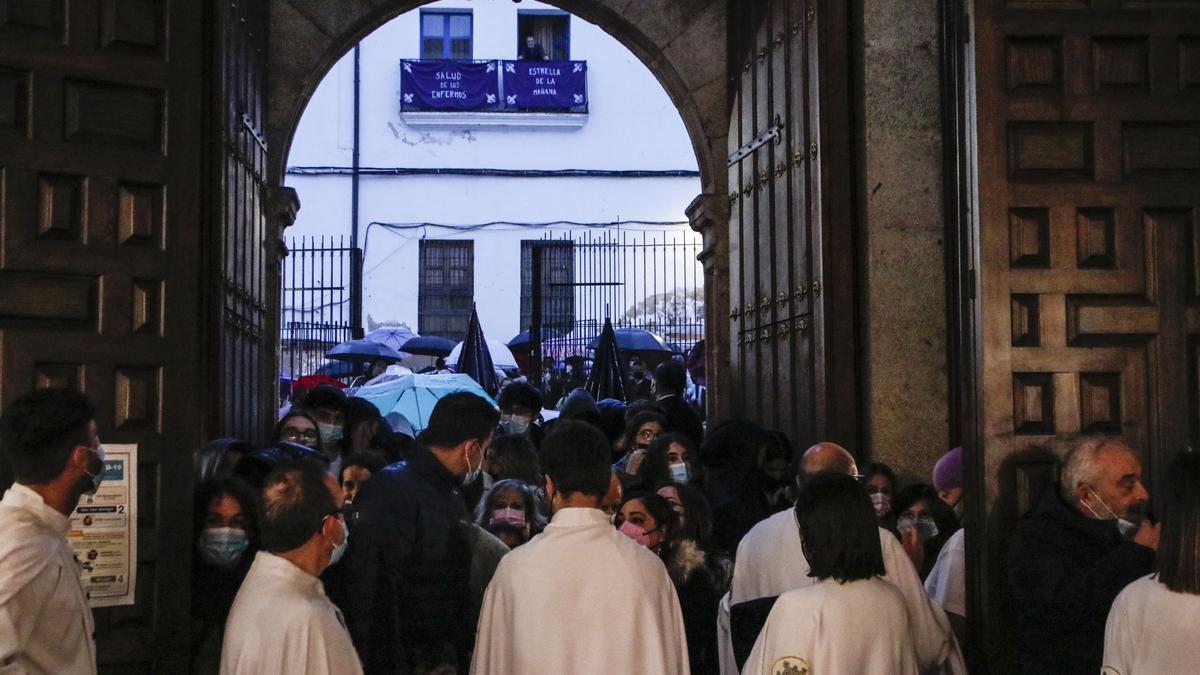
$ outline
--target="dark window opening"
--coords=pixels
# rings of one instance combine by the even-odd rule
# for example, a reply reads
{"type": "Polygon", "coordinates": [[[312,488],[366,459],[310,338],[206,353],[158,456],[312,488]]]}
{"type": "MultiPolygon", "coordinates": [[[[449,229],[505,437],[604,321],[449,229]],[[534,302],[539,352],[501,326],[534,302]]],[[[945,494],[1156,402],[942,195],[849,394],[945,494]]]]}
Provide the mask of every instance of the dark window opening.
{"type": "Polygon", "coordinates": [[[473,23],[471,11],[451,11],[421,10],[421,59],[438,59],[471,60],[473,51],[473,23]]]}
{"type": "Polygon", "coordinates": [[[542,274],[543,278],[542,305],[542,326],[546,334],[564,334],[570,332],[575,320],[575,266],[574,243],[570,241],[522,240],[521,245],[521,281],[522,285],[520,306],[521,316],[520,329],[524,331],[530,328],[532,317],[533,280],[532,275],[532,250],[535,245],[542,246],[542,274]]]}
{"type": "Polygon", "coordinates": [[[422,335],[434,335],[460,341],[465,334],[470,320],[473,300],[473,241],[421,240],[419,251],[420,273],[418,294],[418,332],[422,335]]]}
{"type": "Polygon", "coordinates": [[[530,11],[518,13],[517,58],[525,58],[528,37],[532,36],[535,43],[550,61],[570,61],[570,44],[569,33],[570,17],[567,13],[530,11]]]}

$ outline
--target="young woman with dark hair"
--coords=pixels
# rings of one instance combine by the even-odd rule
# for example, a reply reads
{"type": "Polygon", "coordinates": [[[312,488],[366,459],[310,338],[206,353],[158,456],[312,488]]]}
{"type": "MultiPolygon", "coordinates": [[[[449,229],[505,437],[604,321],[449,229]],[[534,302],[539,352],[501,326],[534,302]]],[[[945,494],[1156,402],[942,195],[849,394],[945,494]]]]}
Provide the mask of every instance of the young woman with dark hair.
{"type": "Polygon", "coordinates": [[[641,470],[646,451],[653,442],[666,428],[666,419],[661,413],[647,410],[634,414],[629,420],[617,451],[623,453],[613,466],[626,490],[652,487],[652,483],[648,487],[643,480],[641,470]]]}
{"type": "Polygon", "coordinates": [[[904,598],[895,586],[879,577],[886,574],[874,510],[865,490],[853,477],[827,471],[811,477],[798,497],[795,512],[805,559],[818,583],[782,594],[776,601],[741,673],[770,675],[779,672],[856,673],[888,673],[898,675],[915,675],[918,670],[904,598]]]}
{"type": "Polygon", "coordinates": [[[863,472],[862,482],[871,501],[880,527],[891,530],[895,529],[896,512],[893,507],[897,494],[898,483],[895,473],[889,465],[883,463],[875,462],[868,465],[863,472]]]}
{"type": "Polygon", "coordinates": [[[1190,451],[1177,455],[1165,474],[1166,478],[1163,520],[1153,574],[1132,582],[1118,595],[1108,615],[1102,664],[1104,673],[1173,673],[1194,672],[1200,662],[1200,641],[1195,640],[1196,626],[1200,624],[1200,454],[1190,451]]]}
{"type": "Polygon", "coordinates": [[[894,530],[922,580],[926,579],[934,565],[942,548],[959,526],[952,509],[938,495],[937,491],[932,485],[920,483],[904,487],[896,496],[894,503],[895,526],[894,530]]]}
{"type": "Polygon", "coordinates": [[[641,483],[648,488],[669,483],[690,484],[703,485],[703,470],[699,463],[695,444],[685,435],[674,433],[664,433],[656,437],[646,450],[640,473],[641,483]]]}

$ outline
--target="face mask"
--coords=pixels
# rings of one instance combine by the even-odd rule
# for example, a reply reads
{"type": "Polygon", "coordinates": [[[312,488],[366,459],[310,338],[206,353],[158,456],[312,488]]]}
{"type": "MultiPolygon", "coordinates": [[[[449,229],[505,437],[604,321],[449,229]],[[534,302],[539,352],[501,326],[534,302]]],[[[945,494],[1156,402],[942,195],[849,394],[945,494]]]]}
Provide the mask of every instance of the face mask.
{"type": "Polygon", "coordinates": [[[83,494],[91,495],[95,495],[102,483],[104,470],[104,448],[101,444],[96,450],[97,455],[100,461],[100,468],[95,475],[85,469],[84,473],[88,475],[90,479],[90,484],[83,494]]]}
{"type": "Polygon", "coordinates": [[[327,449],[332,445],[340,441],[343,436],[343,428],[339,425],[331,425],[322,423],[318,423],[318,428],[322,443],[327,449]]]}
{"type": "Polygon", "coordinates": [[[870,495],[875,515],[878,517],[884,517],[891,509],[891,498],[886,493],[874,493],[870,495]]]}
{"type": "Polygon", "coordinates": [[[508,525],[519,528],[524,528],[526,521],[524,512],[513,508],[503,508],[494,510],[489,521],[489,525],[495,525],[499,524],[508,525]]]}
{"type": "Polygon", "coordinates": [[[465,487],[473,483],[479,476],[482,470],[482,462],[477,466],[472,469],[469,456],[471,451],[467,450],[464,455],[467,465],[468,470],[463,479],[462,485],[465,487]]]}
{"type": "Polygon", "coordinates": [[[199,554],[203,562],[211,566],[225,568],[233,566],[241,557],[248,547],[248,538],[246,532],[241,528],[220,527],[204,529],[200,534],[197,544],[199,554]]]}
{"type": "Polygon", "coordinates": [[[332,566],[338,563],[342,557],[348,545],[349,532],[348,527],[344,520],[338,519],[343,532],[343,542],[340,544],[335,544],[330,559],[329,566],[332,566]]]}
{"type": "Polygon", "coordinates": [[[689,479],[689,473],[687,464],[684,462],[679,462],[681,463],[670,464],[669,468],[671,475],[673,481],[677,483],[687,483],[689,479]]]}
{"type": "Polygon", "coordinates": [[[527,417],[511,415],[501,415],[500,426],[506,433],[516,435],[524,434],[529,428],[532,422],[532,417],[527,417]]]}
{"type": "Polygon", "coordinates": [[[618,529],[623,534],[642,546],[648,548],[652,547],[649,540],[649,534],[656,530],[647,530],[640,526],[635,524],[630,521],[625,521],[618,529]]]}
{"type": "Polygon", "coordinates": [[[902,530],[914,527],[917,531],[919,541],[923,543],[938,535],[938,529],[935,522],[931,519],[916,519],[911,517],[901,517],[897,523],[897,529],[902,530]]]}
{"type": "Polygon", "coordinates": [[[1095,497],[1109,514],[1107,518],[1098,513],[1089,505],[1085,502],[1079,502],[1087,509],[1098,519],[1103,520],[1115,520],[1120,534],[1124,539],[1131,539],[1140,527],[1140,523],[1119,517],[1115,513],[1108,505],[1093,489],[1089,488],[1089,492],[1095,497]]]}

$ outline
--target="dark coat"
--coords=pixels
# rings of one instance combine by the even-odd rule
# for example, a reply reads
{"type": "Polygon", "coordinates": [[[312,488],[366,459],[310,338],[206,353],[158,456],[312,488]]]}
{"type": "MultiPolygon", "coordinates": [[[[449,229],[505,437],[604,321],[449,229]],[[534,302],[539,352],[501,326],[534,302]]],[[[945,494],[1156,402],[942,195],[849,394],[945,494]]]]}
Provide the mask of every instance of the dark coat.
{"type": "Polygon", "coordinates": [[[411,673],[413,653],[438,649],[439,645],[451,645],[458,656],[460,671],[465,671],[473,644],[477,616],[470,599],[471,552],[466,530],[470,520],[458,489],[461,481],[451,473],[424,446],[413,450],[408,460],[391,465],[364,483],[354,504],[355,525],[346,554],[340,563],[330,569],[326,584],[330,597],[340,606],[366,673],[411,673]]]}
{"type": "Polygon", "coordinates": [[[1106,620],[1113,601],[1125,585],[1152,572],[1154,551],[1122,538],[1114,521],[1097,520],[1083,516],[1061,498],[1057,489],[1047,491],[1038,505],[1018,525],[1009,553],[1009,581],[1013,605],[1016,609],[1021,645],[1019,657],[1022,673],[1070,675],[1075,673],[1093,675],[1101,669],[1106,620]]]}
{"type": "Polygon", "coordinates": [[[717,611],[721,596],[727,591],[732,568],[728,559],[703,551],[693,540],[683,539],[672,543],[664,553],[664,561],[677,593],[682,614],[692,675],[717,675],[719,668],[717,649],[717,611]]]}
{"type": "Polygon", "coordinates": [[[703,437],[703,425],[699,416],[681,395],[674,394],[662,397],[655,402],[663,409],[667,423],[665,431],[678,433],[690,438],[698,448],[703,437]]]}

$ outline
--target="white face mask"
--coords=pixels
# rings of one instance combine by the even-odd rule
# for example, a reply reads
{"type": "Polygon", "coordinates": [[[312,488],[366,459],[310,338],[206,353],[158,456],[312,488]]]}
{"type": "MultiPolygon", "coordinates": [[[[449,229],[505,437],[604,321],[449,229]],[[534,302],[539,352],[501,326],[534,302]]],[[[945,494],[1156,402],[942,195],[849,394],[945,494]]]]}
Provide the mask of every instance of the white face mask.
{"type": "Polygon", "coordinates": [[[876,517],[882,517],[889,513],[891,508],[891,499],[886,493],[878,492],[870,495],[870,497],[876,517]]]}
{"type": "Polygon", "coordinates": [[[349,533],[348,526],[343,518],[338,520],[343,532],[343,542],[340,544],[334,544],[334,548],[331,555],[329,566],[333,566],[339,562],[344,554],[348,544],[349,533]]]}
{"type": "Polygon", "coordinates": [[[469,449],[464,450],[464,457],[466,461],[468,470],[463,479],[462,485],[467,486],[473,483],[479,476],[482,470],[482,460],[479,465],[473,468],[471,466],[469,449]]]}
{"type": "Polygon", "coordinates": [[[678,463],[670,464],[669,468],[673,482],[684,484],[688,482],[690,476],[687,464],[683,461],[678,463]]]}
{"type": "Polygon", "coordinates": [[[100,461],[100,468],[95,475],[85,470],[83,471],[91,478],[91,484],[84,494],[89,495],[95,495],[102,483],[103,479],[105,453],[103,445],[99,445],[96,449],[96,453],[100,461]]]}
{"type": "Polygon", "coordinates": [[[1103,516],[1085,502],[1080,502],[1096,519],[1103,520],[1115,520],[1119,531],[1122,537],[1127,539],[1132,537],[1140,527],[1140,524],[1118,516],[1109,506],[1106,501],[1097,494],[1091,487],[1087,488],[1094,498],[1100,502],[1100,503],[1108,513],[1108,517],[1103,516]]]}
{"type": "Polygon", "coordinates": [[[526,433],[532,422],[532,417],[528,417],[513,415],[501,415],[500,426],[508,434],[518,435],[526,433]]]}
{"type": "Polygon", "coordinates": [[[937,536],[939,532],[937,525],[932,518],[914,518],[910,516],[898,518],[897,525],[897,530],[903,530],[911,528],[916,528],[919,541],[923,543],[937,536]]]}
{"type": "Polygon", "coordinates": [[[340,441],[343,436],[343,429],[341,425],[332,425],[321,423],[317,424],[322,443],[326,450],[330,449],[332,445],[340,441]]]}

